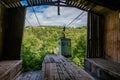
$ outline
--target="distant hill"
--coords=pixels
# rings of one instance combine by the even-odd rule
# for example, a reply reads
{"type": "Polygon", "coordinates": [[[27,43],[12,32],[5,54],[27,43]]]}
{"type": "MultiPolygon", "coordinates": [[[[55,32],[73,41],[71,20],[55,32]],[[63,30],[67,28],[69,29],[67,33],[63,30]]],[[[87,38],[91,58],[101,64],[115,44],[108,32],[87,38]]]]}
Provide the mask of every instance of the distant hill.
{"type": "MultiPolygon", "coordinates": [[[[36,70],[41,68],[41,66],[43,59],[46,54],[51,54],[53,52],[57,54],[58,54],[58,39],[61,35],[62,29],[62,27],[51,26],[48,26],[44,27],[25,27],[24,29],[23,44],[22,42],[21,56],[23,60],[23,63],[24,71],[32,70],[36,70]]],[[[72,55],[72,57],[70,59],[78,65],[82,67],[83,65],[83,63],[84,59],[83,61],[86,51],[86,27],[84,26],[85,27],[73,28],[66,28],[66,37],[71,39],[72,55]]]]}

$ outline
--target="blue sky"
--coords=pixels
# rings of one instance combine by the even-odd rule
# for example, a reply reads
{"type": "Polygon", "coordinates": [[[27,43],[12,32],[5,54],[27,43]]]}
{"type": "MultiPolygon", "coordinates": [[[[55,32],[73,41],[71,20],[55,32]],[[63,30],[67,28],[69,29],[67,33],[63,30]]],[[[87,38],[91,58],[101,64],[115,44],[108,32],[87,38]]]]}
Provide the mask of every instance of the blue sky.
{"type": "MultiPolygon", "coordinates": [[[[75,17],[79,15],[82,11],[78,9],[69,7],[60,7],[60,15],[57,14],[57,7],[55,6],[51,6],[45,5],[43,6],[36,6],[34,7],[35,11],[35,12],[39,20],[41,25],[46,25],[65,26],[72,21],[75,17]]],[[[28,9],[27,7],[26,19],[30,22],[32,26],[39,26],[39,25],[36,18],[32,8],[30,6],[28,9]]],[[[83,15],[76,20],[70,25],[69,26],[73,27],[77,27],[86,25],[87,23],[87,13],[84,13],[83,15]]],[[[26,20],[25,26],[29,26],[29,25],[26,20]]]]}

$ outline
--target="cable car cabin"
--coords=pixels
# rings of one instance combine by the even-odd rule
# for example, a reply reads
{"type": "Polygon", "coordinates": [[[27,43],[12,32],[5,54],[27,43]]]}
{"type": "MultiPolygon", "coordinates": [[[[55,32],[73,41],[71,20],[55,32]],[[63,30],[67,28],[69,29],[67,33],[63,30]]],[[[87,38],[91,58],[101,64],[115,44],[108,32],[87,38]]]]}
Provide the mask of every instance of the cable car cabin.
{"type": "Polygon", "coordinates": [[[66,57],[71,57],[71,39],[67,38],[59,38],[59,54],[61,54],[66,57]]]}

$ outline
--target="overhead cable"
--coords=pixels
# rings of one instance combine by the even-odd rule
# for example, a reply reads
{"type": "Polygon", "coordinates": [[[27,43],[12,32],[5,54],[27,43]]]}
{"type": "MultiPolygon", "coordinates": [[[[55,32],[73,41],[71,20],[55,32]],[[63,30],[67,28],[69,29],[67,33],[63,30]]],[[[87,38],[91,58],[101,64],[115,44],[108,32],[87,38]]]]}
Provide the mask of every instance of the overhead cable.
{"type": "MultiPolygon", "coordinates": [[[[82,15],[81,15],[79,19],[83,18],[86,14],[86,13],[82,15]]],[[[75,22],[74,20],[74,24],[78,22],[78,20],[76,20],[75,22]]]]}
{"type": "Polygon", "coordinates": [[[40,27],[40,23],[36,13],[34,7],[32,5],[32,8],[36,18],[39,25],[40,27]]]}
{"type": "Polygon", "coordinates": [[[84,13],[84,11],[82,12],[76,17],[68,24],[65,26],[69,26],[71,24],[78,18],[84,13]]]}

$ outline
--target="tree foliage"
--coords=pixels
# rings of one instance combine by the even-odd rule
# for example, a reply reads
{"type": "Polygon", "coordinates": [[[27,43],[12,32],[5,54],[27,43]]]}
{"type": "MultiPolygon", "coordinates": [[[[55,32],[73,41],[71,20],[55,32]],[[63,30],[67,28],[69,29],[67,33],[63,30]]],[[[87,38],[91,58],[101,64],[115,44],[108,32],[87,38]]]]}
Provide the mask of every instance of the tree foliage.
{"type": "MultiPolygon", "coordinates": [[[[41,69],[42,62],[46,54],[50,54],[54,52],[54,53],[58,54],[58,39],[60,36],[62,29],[62,27],[49,26],[47,27],[25,27],[24,32],[23,41],[22,43],[21,56],[23,60],[23,65],[24,71],[34,70],[41,69]]],[[[65,33],[67,38],[69,38],[73,41],[70,42],[72,43],[71,48],[72,46],[71,50],[72,56],[70,59],[78,65],[78,66],[83,67],[84,59],[86,51],[86,27],[81,27],[83,28],[78,27],[80,28],[67,28],[65,33]]]]}

